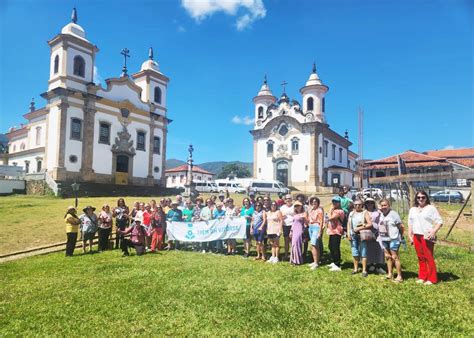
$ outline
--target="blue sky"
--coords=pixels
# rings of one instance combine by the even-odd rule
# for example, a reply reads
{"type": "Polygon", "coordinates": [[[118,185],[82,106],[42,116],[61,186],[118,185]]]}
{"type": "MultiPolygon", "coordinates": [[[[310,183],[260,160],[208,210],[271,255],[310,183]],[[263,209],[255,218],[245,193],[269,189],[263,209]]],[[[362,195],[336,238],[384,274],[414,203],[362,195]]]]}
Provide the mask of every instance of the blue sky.
{"type": "Polygon", "coordinates": [[[162,72],[171,78],[168,95],[168,117],[174,121],[169,126],[167,158],[184,159],[189,142],[194,144],[196,161],[232,160],[253,161],[250,125],[243,124],[246,116],[253,118],[253,98],[260,88],[264,74],[268,74],[269,84],[275,96],[280,96],[282,89],[279,84],[284,80],[288,82],[287,95],[300,101],[299,91],[310,74],[312,63],[316,61],[319,76],[330,89],[326,97],[326,116],[331,128],[342,134],[348,128],[353,151],[357,152],[357,110],[360,105],[365,113],[364,157],[374,159],[411,149],[420,151],[450,147],[473,147],[473,5],[471,1],[437,0],[373,1],[338,0],[316,1],[252,0],[112,1],[41,1],[16,1],[2,0],[0,4],[0,78],[0,132],[6,132],[9,127],[22,123],[32,96],[40,107],[45,101],[38,95],[46,91],[49,72],[49,49],[46,42],[58,33],[69,21],[72,7],[77,6],[80,25],[85,29],[88,39],[99,47],[96,64],[101,79],[119,76],[122,64],[121,49],[126,47],[130,50],[129,73],[136,72],[147,57],[148,46],[153,45],[162,72]]]}

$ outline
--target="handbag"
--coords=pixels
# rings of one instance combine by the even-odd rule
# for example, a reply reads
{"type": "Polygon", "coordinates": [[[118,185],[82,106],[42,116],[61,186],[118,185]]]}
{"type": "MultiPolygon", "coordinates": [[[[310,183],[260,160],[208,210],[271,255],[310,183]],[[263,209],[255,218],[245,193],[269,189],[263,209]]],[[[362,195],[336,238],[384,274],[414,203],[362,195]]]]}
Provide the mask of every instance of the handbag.
{"type": "Polygon", "coordinates": [[[373,232],[370,230],[360,230],[359,232],[361,240],[366,241],[371,241],[375,240],[375,236],[373,232]]]}

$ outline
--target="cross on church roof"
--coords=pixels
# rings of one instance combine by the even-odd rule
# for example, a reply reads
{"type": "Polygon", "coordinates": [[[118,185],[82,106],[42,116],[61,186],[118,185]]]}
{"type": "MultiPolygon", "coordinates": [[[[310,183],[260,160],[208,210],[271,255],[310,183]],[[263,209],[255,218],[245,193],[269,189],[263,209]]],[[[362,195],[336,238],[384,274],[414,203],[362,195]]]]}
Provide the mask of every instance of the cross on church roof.
{"type": "Polygon", "coordinates": [[[149,59],[152,60],[153,60],[154,56],[153,53],[153,49],[151,46],[149,49],[149,59]]]}
{"type": "Polygon", "coordinates": [[[286,85],[288,84],[284,79],[283,82],[281,84],[283,88],[283,93],[286,93],[286,85]]]}
{"type": "Polygon", "coordinates": [[[127,70],[127,58],[130,57],[129,51],[130,52],[127,48],[124,48],[123,50],[122,48],[121,55],[125,56],[124,57],[124,65],[122,69],[122,72],[121,77],[128,77],[127,70]]]}
{"type": "Polygon", "coordinates": [[[267,85],[267,74],[265,74],[264,77],[264,85],[267,85]]]}

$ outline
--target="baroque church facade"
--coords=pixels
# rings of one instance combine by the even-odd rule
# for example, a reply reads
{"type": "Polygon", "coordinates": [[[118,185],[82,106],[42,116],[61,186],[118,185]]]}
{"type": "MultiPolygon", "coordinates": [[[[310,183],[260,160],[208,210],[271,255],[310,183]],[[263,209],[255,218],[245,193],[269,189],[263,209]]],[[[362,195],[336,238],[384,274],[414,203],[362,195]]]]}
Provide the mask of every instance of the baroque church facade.
{"type": "Polygon", "coordinates": [[[77,24],[77,14],[74,8],[71,22],[64,26],[59,34],[47,42],[50,48],[50,71],[47,91],[41,95],[46,101],[46,106],[37,109],[32,101],[30,111],[24,116],[28,122],[19,128],[11,128],[7,134],[9,141],[9,163],[23,167],[27,173],[45,172],[56,181],[80,181],[115,184],[146,185],[156,185],[165,186],[165,177],[166,145],[168,124],[172,121],[167,118],[167,91],[169,78],[161,72],[150,47],[148,60],[143,63],[139,71],[129,76],[126,66],[127,50],[121,51],[125,59],[125,63],[121,77],[106,79],[106,88],[94,83],[94,64],[99,49],[87,39],[84,29],[77,24]]]}
{"type": "Polygon", "coordinates": [[[342,136],[330,128],[326,120],[325,101],[325,96],[329,88],[320,79],[314,66],[307,82],[300,90],[302,105],[296,100],[290,100],[284,90],[279,100],[272,93],[266,79],[257,95],[253,99],[255,107],[255,122],[254,127],[250,132],[253,137],[253,151],[254,157],[253,166],[254,178],[266,180],[276,180],[300,190],[310,192],[315,192],[325,189],[321,187],[346,185],[353,186],[356,172],[357,155],[348,148],[353,144],[349,141],[347,132],[342,136]]]}

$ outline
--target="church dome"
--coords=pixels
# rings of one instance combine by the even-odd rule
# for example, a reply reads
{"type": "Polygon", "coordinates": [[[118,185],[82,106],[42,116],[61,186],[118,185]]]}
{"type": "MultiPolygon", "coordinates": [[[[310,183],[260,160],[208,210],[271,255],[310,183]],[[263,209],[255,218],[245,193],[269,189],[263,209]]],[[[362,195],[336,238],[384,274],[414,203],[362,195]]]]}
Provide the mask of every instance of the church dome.
{"type": "Polygon", "coordinates": [[[320,80],[318,75],[316,72],[316,67],[314,63],[313,66],[312,72],[307,82],[306,81],[306,86],[317,85],[322,85],[322,81],[320,80]]]}
{"type": "Polygon", "coordinates": [[[153,70],[159,72],[159,64],[155,61],[150,59],[143,62],[143,63],[141,67],[141,71],[148,70],[153,70]]]}
{"type": "Polygon", "coordinates": [[[258,93],[258,96],[263,96],[268,95],[272,96],[273,95],[268,85],[269,84],[264,83],[261,87],[258,93]]]}
{"type": "Polygon", "coordinates": [[[76,23],[70,22],[70,23],[63,27],[61,31],[62,34],[66,34],[75,36],[84,40],[88,40],[86,38],[84,29],[76,23]]]}

